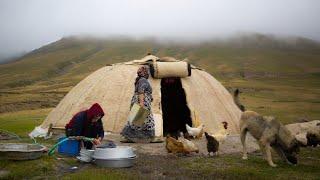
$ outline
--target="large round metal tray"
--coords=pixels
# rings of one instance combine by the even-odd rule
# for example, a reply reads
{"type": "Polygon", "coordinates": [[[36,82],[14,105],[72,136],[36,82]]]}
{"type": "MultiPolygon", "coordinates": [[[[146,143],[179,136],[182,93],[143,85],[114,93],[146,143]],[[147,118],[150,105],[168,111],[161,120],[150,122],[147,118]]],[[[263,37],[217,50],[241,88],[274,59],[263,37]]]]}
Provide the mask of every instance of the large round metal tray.
{"type": "Polygon", "coordinates": [[[40,158],[43,154],[43,152],[47,149],[44,146],[36,144],[16,143],[0,143],[0,159],[19,160],[28,160],[40,158]]]}
{"type": "Polygon", "coordinates": [[[96,148],[96,149],[92,157],[95,159],[117,159],[128,158],[132,158],[136,156],[134,153],[132,148],[128,146],[118,146],[115,148],[96,148]]]}
{"type": "Polygon", "coordinates": [[[132,167],[134,165],[135,157],[131,158],[127,158],[113,159],[94,159],[93,162],[98,166],[102,167],[119,168],[123,168],[132,167]]]}

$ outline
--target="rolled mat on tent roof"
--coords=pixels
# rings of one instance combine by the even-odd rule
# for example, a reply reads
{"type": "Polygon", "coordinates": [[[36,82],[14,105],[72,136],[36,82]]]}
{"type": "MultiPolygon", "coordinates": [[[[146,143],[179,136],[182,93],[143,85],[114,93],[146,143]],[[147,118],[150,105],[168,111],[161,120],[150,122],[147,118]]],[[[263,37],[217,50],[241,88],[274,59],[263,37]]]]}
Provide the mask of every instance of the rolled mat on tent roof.
{"type": "Polygon", "coordinates": [[[186,62],[181,61],[179,62],[153,62],[150,66],[150,72],[153,78],[157,78],[176,77],[182,78],[186,77],[191,76],[191,66],[190,64],[186,62]]]}

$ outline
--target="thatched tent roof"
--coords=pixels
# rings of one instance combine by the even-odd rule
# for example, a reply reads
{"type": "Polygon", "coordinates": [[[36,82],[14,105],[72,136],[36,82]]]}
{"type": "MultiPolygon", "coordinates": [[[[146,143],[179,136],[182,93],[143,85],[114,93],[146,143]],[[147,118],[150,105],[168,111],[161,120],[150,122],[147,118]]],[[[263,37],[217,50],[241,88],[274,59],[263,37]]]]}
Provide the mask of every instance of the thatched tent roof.
{"type": "MultiPolygon", "coordinates": [[[[127,117],[129,113],[129,107],[134,88],[134,82],[136,77],[136,73],[139,66],[151,60],[156,61],[160,59],[151,55],[141,59],[119,64],[115,64],[103,67],[94,72],[79,83],[71,90],[51,112],[40,127],[47,128],[51,122],[54,128],[64,128],[65,124],[71,119],[73,115],[79,111],[87,108],[96,102],[100,104],[104,110],[106,115],[103,118],[104,128],[108,131],[119,133],[126,123],[127,117]]],[[[213,134],[215,134],[222,131],[222,122],[226,120],[229,124],[228,129],[229,134],[239,134],[239,126],[238,122],[241,113],[234,103],[231,95],[215,78],[206,72],[197,68],[193,68],[191,77],[181,78],[181,83],[186,95],[187,104],[191,113],[191,117],[193,122],[197,119],[201,121],[205,126],[205,130],[213,134]]],[[[155,79],[151,77],[149,79],[153,89],[153,96],[154,100],[152,104],[152,112],[161,116],[162,112],[160,103],[161,99],[161,79],[155,79]]]]}

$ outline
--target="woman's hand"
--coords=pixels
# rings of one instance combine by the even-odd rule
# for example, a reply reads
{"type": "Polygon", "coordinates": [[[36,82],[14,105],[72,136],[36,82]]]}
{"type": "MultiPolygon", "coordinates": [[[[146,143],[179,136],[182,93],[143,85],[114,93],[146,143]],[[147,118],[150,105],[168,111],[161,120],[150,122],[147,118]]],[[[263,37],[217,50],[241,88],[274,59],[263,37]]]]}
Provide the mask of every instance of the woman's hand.
{"type": "Polygon", "coordinates": [[[74,139],[79,141],[79,139],[80,141],[82,137],[80,136],[74,136],[74,139]]]}
{"type": "Polygon", "coordinates": [[[138,104],[142,107],[144,107],[144,103],[142,102],[141,102],[138,104]]]}
{"type": "Polygon", "coordinates": [[[100,145],[101,143],[101,142],[100,138],[96,138],[93,140],[93,144],[96,145],[100,145]]]}
{"type": "Polygon", "coordinates": [[[139,94],[139,105],[144,108],[144,94],[139,94]]]}

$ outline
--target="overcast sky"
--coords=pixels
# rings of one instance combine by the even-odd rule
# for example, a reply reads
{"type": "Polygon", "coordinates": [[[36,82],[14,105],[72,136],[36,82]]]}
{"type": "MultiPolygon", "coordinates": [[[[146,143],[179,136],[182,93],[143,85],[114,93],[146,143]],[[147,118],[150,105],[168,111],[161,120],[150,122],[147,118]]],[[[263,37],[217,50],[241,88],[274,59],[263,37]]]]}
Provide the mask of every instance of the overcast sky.
{"type": "Polygon", "coordinates": [[[271,34],[290,36],[302,36],[318,40],[320,40],[320,0],[115,0],[111,1],[107,0],[0,0],[0,57],[10,55],[24,51],[28,51],[57,40],[64,36],[85,34],[90,35],[108,36],[113,34],[120,35],[170,37],[189,38],[222,37],[240,32],[257,32],[271,34]]]}

